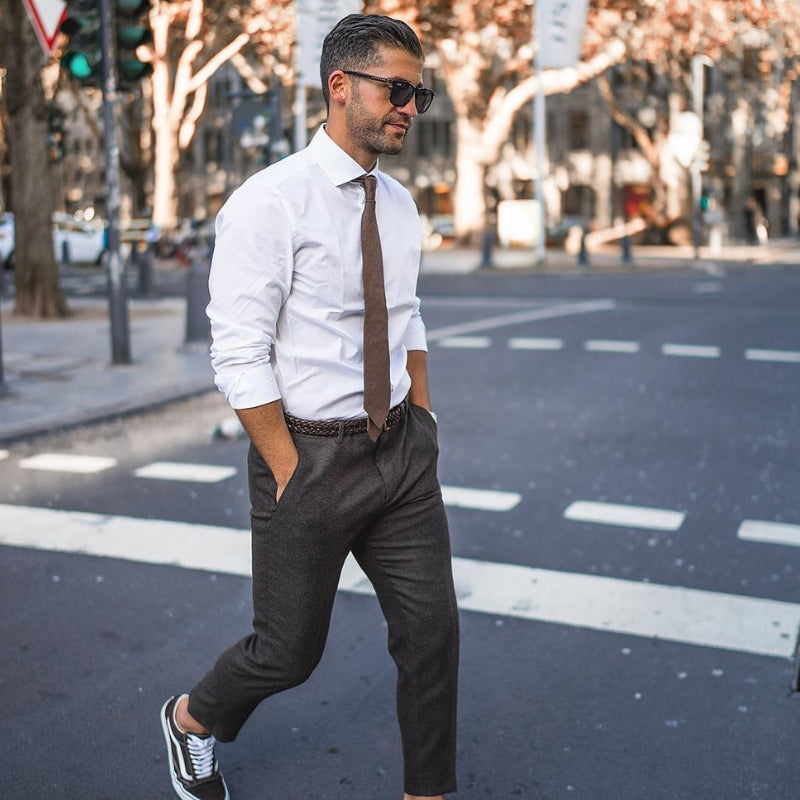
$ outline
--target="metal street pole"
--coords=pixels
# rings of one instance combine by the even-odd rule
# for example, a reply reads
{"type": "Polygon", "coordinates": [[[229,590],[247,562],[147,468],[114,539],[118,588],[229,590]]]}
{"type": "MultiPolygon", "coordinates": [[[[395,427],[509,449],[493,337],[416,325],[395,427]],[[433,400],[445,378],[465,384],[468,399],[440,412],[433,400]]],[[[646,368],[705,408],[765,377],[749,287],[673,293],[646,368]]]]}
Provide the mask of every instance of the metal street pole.
{"type": "MultiPolygon", "coordinates": [[[[695,157],[689,166],[690,176],[692,213],[692,236],[695,260],[699,258],[701,231],[701,211],[699,205],[702,192],[702,181],[701,166],[695,157]]],[[[692,76],[692,100],[693,110],[700,121],[701,143],[704,139],[704,67],[713,63],[707,56],[697,55],[692,58],[691,66],[692,76]]]]}
{"type": "Polygon", "coordinates": [[[539,265],[544,265],[546,259],[545,250],[545,218],[544,195],[543,191],[546,130],[546,117],[545,98],[542,79],[542,60],[541,56],[542,42],[542,30],[544,22],[543,7],[543,2],[536,2],[534,12],[534,70],[537,82],[537,89],[534,101],[534,141],[536,164],[535,198],[538,209],[537,233],[535,263],[539,265]]]}
{"type": "Polygon", "coordinates": [[[117,97],[114,30],[112,0],[100,0],[102,47],[104,144],[107,186],[108,287],[111,336],[112,364],[127,364],[131,362],[126,283],[120,249],[120,230],[119,223],[120,201],[120,160],[115,111],[117,97]]]}
{"type": "Polygon", "coordinates": [[[9,393],[8,387],[5,381],[3,359],[2,336],[2,323],[0,319],[0,397],[1,397],[9,393]]]}

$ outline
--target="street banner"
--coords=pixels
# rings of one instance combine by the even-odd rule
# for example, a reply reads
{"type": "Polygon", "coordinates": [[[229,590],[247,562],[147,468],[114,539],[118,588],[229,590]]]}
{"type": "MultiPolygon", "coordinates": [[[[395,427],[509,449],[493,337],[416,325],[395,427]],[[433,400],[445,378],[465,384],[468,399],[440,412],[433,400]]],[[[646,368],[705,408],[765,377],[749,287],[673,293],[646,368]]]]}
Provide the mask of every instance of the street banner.
{"type": "Polygon", "coordinates": [[[588,0],[535,0],[543,5],[538,17],[541,21],[542,29],[538,37],[538,42],[541,49],[540,64],[542,69],[574,67],[579,61],[586,19],[588,0]]]}
{"type": "Polygon", "coordinates": [[[24,5],[44,52],[47,57],[52,55],[59,32],[59,27],[66,14],[66,4],[64,0],[23,0],[24,5]]]}
{"type": "Polygon", "coordinates": [[[297,39],[300,51],[298,76],[300,84],[307,87],[319,88],[320,84],[319,66],[323,39],[339,20],[350,13],[362,13],[362,0],[297,0],[297,39]]]}

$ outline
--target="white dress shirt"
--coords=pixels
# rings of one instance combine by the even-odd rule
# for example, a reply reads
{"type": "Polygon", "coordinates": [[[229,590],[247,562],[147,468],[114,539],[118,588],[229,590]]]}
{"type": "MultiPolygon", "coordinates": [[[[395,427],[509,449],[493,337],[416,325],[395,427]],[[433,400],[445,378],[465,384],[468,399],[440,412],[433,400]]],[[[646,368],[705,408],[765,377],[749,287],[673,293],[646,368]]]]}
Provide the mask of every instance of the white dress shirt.
{"type": "MultiPolygon", "coordinates": [[[[217,216],[215,245],[210,276],[211,301],[207,309],[213,337],[211,351],[216,383],[234,409],[249,408],[281,399],[287,413],[309,420],[353,419],[366,416],[363,406],[363,298],[360,223],[365,197],[363,186],[353,181],[365,171],[320,129],[307,148],[252,176],[232,194],[217,216]]],[[[391,177],[377,171],[376,213],[381,238],[388,317],[392,406],[402,401],[411,386],[406,367],[407,350],[427,350],[416,290],[420,259],[421,227],[417,210],[409,192],[391,177]]]]}

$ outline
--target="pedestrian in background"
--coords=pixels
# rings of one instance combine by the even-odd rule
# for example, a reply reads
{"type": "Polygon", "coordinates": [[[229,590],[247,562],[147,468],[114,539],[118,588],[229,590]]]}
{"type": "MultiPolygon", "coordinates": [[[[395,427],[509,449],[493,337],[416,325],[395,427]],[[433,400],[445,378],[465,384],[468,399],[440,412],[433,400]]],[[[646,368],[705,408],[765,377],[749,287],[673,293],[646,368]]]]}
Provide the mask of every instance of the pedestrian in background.
{"type": "Polygon", "coordinates": [[[211,278],[212,359],[217,381],[252,439],[248,459],[252,522],[253,632],[224,652],[209,673],[188,694],[170,698],[160,711],[173,786],[178,795],[189,800],[225,800],[229,795],[214,754],[215,740],[232,741],[262,699],[306,681],[321,658],[341,569],[350,551],[372,582],[388,625],[388,647],[398,669],[397,709],[403,745],[405,798],[439,798],[455,789],[458,622],[447,525],[437,474],[437,431],[428,392],[425,331],[416,294],[421,242],[420,219],[409,192],[376,168],[379,155],[399,154],[415,117],[429,108],[434,93],[422,86],[423,53],[416,35],[404,22],[381,16],[350,15],[339,22],[323,41],[320,76],[329,117],[307,148],[250,177],[228,200],[218,215],[211,278]]]}

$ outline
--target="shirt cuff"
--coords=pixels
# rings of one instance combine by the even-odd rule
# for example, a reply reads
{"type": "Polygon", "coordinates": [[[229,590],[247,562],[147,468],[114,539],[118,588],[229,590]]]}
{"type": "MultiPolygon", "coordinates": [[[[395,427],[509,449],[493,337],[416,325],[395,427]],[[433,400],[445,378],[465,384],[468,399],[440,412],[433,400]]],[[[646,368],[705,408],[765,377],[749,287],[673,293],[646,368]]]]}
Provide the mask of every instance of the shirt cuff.
{"type": "Polygon", "coordinates": [[[427,352],[428,348],[427,346],[425,326],[420,318],[416,317],[410,320],[404,340],[404,344],[407,351],[417,350],[427,352]]]}
{"type": "Polygon", "coordinates": [[[233,409],[243,409],[257,407],[281,399],[281,395],[276,382],[272,368],[268,365],[261,365],[232,376],[218,374],[215,378],[216,385],[224,394],[233,409]]]}

